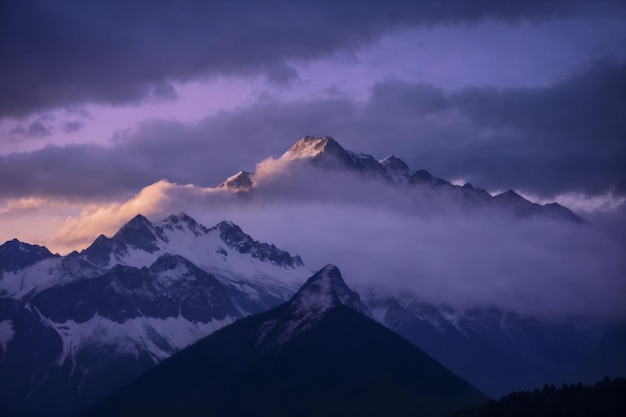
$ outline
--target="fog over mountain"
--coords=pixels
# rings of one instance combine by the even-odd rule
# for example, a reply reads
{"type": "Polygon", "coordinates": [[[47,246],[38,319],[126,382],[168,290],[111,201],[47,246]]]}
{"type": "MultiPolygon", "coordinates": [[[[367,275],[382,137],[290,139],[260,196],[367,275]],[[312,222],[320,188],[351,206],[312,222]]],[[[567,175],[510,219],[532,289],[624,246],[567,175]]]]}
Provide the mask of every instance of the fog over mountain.
{"type": "MultiPolygon", "coordinates": [[[[307,164],[286,154],[282,158],[262,160],[248,179],[255,187],[247,193],[225,187],[208,188],[161,181],[147,187],[127,201],[84,211],[81,216],[68,218],[49,242],[72,247],[94,239],[99,234],[115,230],[139,210],[155,220],[182,209],[205,224],[212,224],[226,218],[231,219],[254,235],[300,254],[313,269],[332,261],[346,270],[347,281],[357,289],[361,283],[384,280],[390,293],[394,293],[409,289],[428,302],[448,304],[458,308],[489,307],[494,306],[532,315],[559,318],[571,316],[618,319],[626,316],[623,300],[626,263],[622,255],[626,246],[626,235],[613,223],[591,218],[580,223],[538,217],[520,218],[494,204],[479,209],[458,199],[464,188],[447,184],[442,192],[435,186],[400,186],[383,179],[343,169],[326,169],[307,164]]],[[[479,190],[470,195],[483,195],[479,190]]],[[[494,201],[510,195],[505,193],[494,201]]]]}

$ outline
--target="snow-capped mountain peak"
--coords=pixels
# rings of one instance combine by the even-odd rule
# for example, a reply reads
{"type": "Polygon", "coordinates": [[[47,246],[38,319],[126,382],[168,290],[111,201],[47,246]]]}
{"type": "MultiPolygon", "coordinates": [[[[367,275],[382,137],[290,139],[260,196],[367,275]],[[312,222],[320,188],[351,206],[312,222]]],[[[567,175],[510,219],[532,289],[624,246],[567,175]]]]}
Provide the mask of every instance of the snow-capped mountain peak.
{"type": "Polygon", "coordinates": [[[322,138],[320,137],[306,136],[298,141],[282,156],[285,158],[295,159],[310,158],[314,158],[324,153],[326,154],[343,155],[347,154],[346,150],[336,141],[332,137],[328,136],[322,138]]]}
{"type": "Polygon", "coordinates": [[[231,221],[223,221],[209,230],[219,230],[220,239],[229,247],[237,251],[242,254],[248,254],[254,258],[264,261],[269,261],[274,264],[284,267],[295,268],[303,265],[302,259],[298,255],[292,256],[287,252],[281,250],[272,244],[263,243],[256,241],[242,231],[242,229],[231,221]]]}
{"type": "Polygon", "coordinates": [[[368,310],[361,301],[360,296],[346,285],[337,266],[328,264],[311,277],[307,281],[300,289],[286,304],[282,306],[282,310],[277,319],[269,320],[262,325],[257,336],[257,345],[263,344],[270,347],[280,346],[289,340],[309,329],[321,320],[331,311],[340,306],[345,306],[369,316],[368,310]]]}
{"type": "Polygon", "coordinates": [[[126,244],[151,253],[156,252],[159,248],[157,243],[157,239],[163,240],[167,240],[160,230],[156,229],[148,219],[142,215],[138,214],[121,228],[114,236],[114,239],[118,240],[126,244]]]}
{"type": "MultiPolygon", "coordinates": [[[[65,284],[82,279],[91,279],[118,265],[140,268],[149,267],[160,257],[165,254],[182,256],[203,270],[218,277],[225,285],[238,293],[245,293],[246,299],[241,298],[237,301],[242,313],[248,314],[280,304],[293,295],[311,273],[298,255],[293,255],[271,244],[257,241],[245,233],[234,223],[225,221],[209,229],[182,212],[153,224],[143,216],[137,216],[126,224],[112,237],[101,235],[87,248],[64,257],[50,254],[44,247],[41,256],[32,257],[25,251],[12,249],[20,245],[10,242],[0,247],[0,294],[20,299],[31,296],[49,287],[65,284]]],[[[23,244],[25,248],[36,248],[36,246],[23,244]]]]}
{"type": "Polygon", "coordinates": [[[209,229],[198,223],[192,218],[184,212],[181,212],[177,214],[173,214],[169,216],[160,223],[158,225],[167,235],[166,230],[172,231],[177,230],[183,232],[187,230],[191,232],[196,236],[200,236],[209,232],[209,229]]]}
{"type": "Polygon", "coordinates": [[[290,161],[305,161],[319,168],[335,170],[344,170],[363,173],[369,176],[382,178],[386,180],[391,180],[391,179],[385,168],[376,160],[371,155],[349,151],[345,149],[336,141],[331,137],[327,136],[323,138],[306,136],[295,143],[280,159],[290,161]]]}
{"type": "Polygon", "coordinates": [[[314,313],[321,313],[340,304],[342,304],[365,314],[366,310],[361,301],[359,295],[350,289],[345,283],[338,268],[334,265],[328,264],[310,278],[307,281],[293,298],[290,302],[298,305],[298,310],[302,311],[307,310],[314,313]]]}
{"type": "Polygon", "coordinates": [[[302,259],[297,255],[293,256],[271,244],[264,243],[254,240],[232,221],[223,221],[211,228],[207,228],[183,212],[169,217],[154,225],[143,216],[138,215],[125,225],[111,238],[102,235],[97,238],[92,245],[80,253],[93,264],[103,268],[112,266],[116,263],[128,264],[137,267],[150,265],[160,254],[167,253],[178,254],[186,257],[199,265],[213,264],[219,258],[226,257],[231,249],[242,255],[249,256],[261,262],[268,262],[278,267],[291,269],[303,266],[302,259]],[[221,254],[218,258],[211,254],[221,254]]]}
{"type": "Polygon", "coordinates": [[[254,184],[252,176],[253,174],[249,172],[243,170],[228,178],[224,182],[220,184],[217,188],[226,188],[232,191],[238,192],[245,191],[249,191],[254,188],[254,184]]]}
{"type": "Polygon", "coordinates": [[[401,159],[393,155],[390,156],[379,161],[388,172],[407,173],[409,172],[409,168],[407,164],[401,159]]]}
{"type": "MultiPolygon", "coordinates": [[[[311,274],[298,255],[293,256],[271,244],[256,241],[232,222],[226,221],[208,229],[183,212],[168,217],[158,223],[151,223],[145,216],[137,215],[111,237],[100,235],[87,249],[63,257],[50,254],[47,249],[12,241],[0,246],[0,376],[0,392],[7,391],[7,381],[17,381],[15,407],[36,403],[44,411],[54,408],[66,416],[83,401],[93,401],[110,389],[124,384],[162,360],[238,318],[270,309],[287,301],[311,274]],[[51,406],[47,399],[48,385],[56,393],[57,386],[63,386],[51,406]]],[[[3,400],[0,413],[6,410],[3,400]]]]}
{"type": "Polygon", "coordinates": [[[582,219],[565,207],[553,204],[539,205],[528,200],[513,191],[507,192],[494,197],[481,188],[455,185],[449,181],[435,176],[425,169],[413,170],[401,159],[393,155],[381,160],[376,160],[372,155],[354,152],[345,148],[330,136],[321,137],[305,136],[297,141],[279,158],[280,162],[275,169],[258,177],[253,173],[241,171],[218,186],[219,189],[250,198],[254,198],[252,191],[256,189],[261,196],[268,188],[262,186],[266,179],[273,176],[277,178],[283,177],[278,183],[291,176],[285,173],[294,173],[293,178],[299,178],[296,174],[315,175],[321,171],[327,174],[346,173],[358,175],[366,181],[375,180],[387,185],[406,187],[409,192],[417,191],[431,193],[433,197],[441,195],[446,197],[441,202],[428,198],[435,204],[441,204],[445,211],[453,205],[462,210],[482,210],[488,208],[495,208],[516,217],[541,217],[569,221],[576,223],[585,223],[582,219]],[[319,171],[309,171],[310,167],[319,171]]]}

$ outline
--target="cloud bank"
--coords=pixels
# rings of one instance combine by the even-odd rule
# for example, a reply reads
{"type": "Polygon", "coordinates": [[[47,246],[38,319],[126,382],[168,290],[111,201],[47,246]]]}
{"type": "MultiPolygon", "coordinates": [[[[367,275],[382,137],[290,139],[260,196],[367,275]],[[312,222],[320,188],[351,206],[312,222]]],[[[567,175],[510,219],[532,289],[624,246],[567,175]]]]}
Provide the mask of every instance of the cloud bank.
{"type": "Polygon", "coordinates": [[[452,205],[453,200],[416,188],[410,190],[391,187],[350,174],[325,173],[316,169],[306,169],[287,175],[282,161],[267,160],[259,166],[261,181],[252,196],[231,193],[226,190],[174,184],[162,181],[148,187],[132,198],[115,204],[94,206],[66,218],[60,224],[47,244],[67,247],[86,246],[100,233],[110,235],[139,211],[155,222],[181,209],[209,227],[225,219],[233,220],[256,239],[273,243],[282,248],[301,255],[312,270],[331,262],[341,268],[348,283],[362,292],[371,287],[390,294],[411,294],[419,300],[464,309],[498,307],[532,316],[553,319],[591,318],[596,319],[625,319],[626,313],[623,296],[626,290],[626,234],[616,225],[625,219],[606,219],[583,225],[545,220],[521,220],[499,212],[462,210],[452,205]]]}
{"type": "Polygon", "coordinates": [[[469,24],[490,18],[512,22],[521,19],[548,19],[596,13],[624,14],[624,2],[607,0],[590,3],[586,1],[542,0],[482,2],[479,7],[460,0],[443,3],[436,1],[323,1],[311,2],[276,0],[261,3],[250,0],[215,2],[188,0],[174,2],[161,0],[147,2],[58,0],[53,3],[31,0],[3,3],[0,13],[0,25],[3,29],[0,45],[2,65],[0,69],[0,116],[20,116],[43,110],[71,106],[87,102],[117,105],[141,101],[149,97],[171,99],[176,97],[173,81],[183,82],[221,74],[266,74],[270,82],[287,82],[297,76],[288,61],[305,61],[325,56],[339,50],[353,50],[380,37],[383,33],[411,26],[429,26],[441,24],[469,24]]]}
{"type": "Polygon", "coordinates": [[[394,154],[402,158],[414,169],[427,169],[437,176],[450,179],[461,178],[483,188],[494,190],[514,189],[546,199],[562,194],[607,195],[626,196],[626,134],[626,64],[600,60],[551,86],[540,88],[510,88],[474,87],[448,92],[432,85],[390,80],[376,83],[366,103],[361,105],[341,96],[298,101],[282,101],[270,98],[258,100],[247,106],[206,118],[198,123],[189,124],[173,121],[156,120],[143,122],[137,128],[118,133],[110,145],[51,145],[38,151],[0,156],[0,177],[7,179],[0,183],[0,195],[13,198],[36,196],[97,200],[127,197],[146,185],[164,178],[177,183],[191,183],[204,187],[214,186],[240,169],[251,170],[262,157],[280,155],[297,139],[307,134],[332,135],[348,149],[370,153],[379,158],[394,154]]]}

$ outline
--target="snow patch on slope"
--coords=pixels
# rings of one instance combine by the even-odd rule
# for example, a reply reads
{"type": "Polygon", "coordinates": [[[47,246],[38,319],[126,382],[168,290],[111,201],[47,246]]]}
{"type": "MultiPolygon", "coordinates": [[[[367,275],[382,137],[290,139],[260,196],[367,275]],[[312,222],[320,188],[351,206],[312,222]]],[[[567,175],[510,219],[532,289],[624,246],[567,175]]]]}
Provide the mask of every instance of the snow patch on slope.
{"type": "Polygon", "coordinates": [[[92,276],[77,276],[66,271],[63,267],[63,258],[48,258],[16,272],[4,273],[0,278],[0,296],[17,299],[21,299],[28,295],[40,292],[50,287],[65,284],[81,278],[89,278],[92,276]]]}
{"type": "Polygon", "coordinates": [[[323,152],[329,138],[317,138],[309,136],[306,136],[295,143],[288,151],[283,154],[281,158],[288,159],[296,159],[313,158],[323,152]]]}
{"type": "Polygon", "coordinates": [[[233,322],[235,318],[229,317],[204,323],[197,321],[189,321],[180,314],[176,317],[169,317],[164,319],[141,317],[125,320],[122,324],[102,316],[96,315],[86,322],[80,323],[71,320],[61,323],[57,323],[42,317],[61,337],[63,344],[63,352],[58,361],[59,365],[68,359],[75,363],[75,358],[78,352],[83,349],[100,349],[104,346],[114,347],[115,351],[128,354],[137,354],[143,352],[149,352],[155,362],[160,362],[180,350],[194,343],[200,339],[233,322]]]}
{"type": "Polygon", "coordinates": [[[257,299],[257,291],[254,287],[263,287],[269,292],[282,299],[288,299],[302,284],[311,271],[301,266],[290,270],[267,261],[262,261],[247,254],[243,254],[233,249],[229,248],[221,238],[219,230],[213,229],[208,233],[197,237],[187,229],[181,230],[165,230],[170,242],[160,242],[160,250],[153,254],[168,253],[183,256],[205,271],[214,275],[224,284],[243,290],[253,299],[257,299]]]}
{"type": "Polygon", "coordinates": [[[0,345],[2,348],[2,361],[4,361],[4,357],[6,353],[8,345],[15,335],[15,332],[13,328],[13,324],[11,320],[4,320],[0,322],[0,345]]]}
{"type": "Polygon", "coordinates": [[[257,334],[257,345],[264,343],[273,346],[281,345],[310,328],[318,322],[331,310],[339,305],[344,305],[369,316],[367,309],[361,302],[359,295],[347,287],[338,268],[332,265],[327,265],[309,279],[304,285],[288,303],[278,319],[268,321],[262,324],[257,334]]]}

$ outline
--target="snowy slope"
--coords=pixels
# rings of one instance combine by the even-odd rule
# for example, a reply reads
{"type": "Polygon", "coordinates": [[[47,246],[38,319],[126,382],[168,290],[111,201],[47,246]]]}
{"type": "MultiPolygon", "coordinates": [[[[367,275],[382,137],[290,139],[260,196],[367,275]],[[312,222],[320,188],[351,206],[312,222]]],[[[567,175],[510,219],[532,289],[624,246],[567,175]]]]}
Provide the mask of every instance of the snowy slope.
{"type": "Polygon", "coordinates": [[[217,188],[226,188],[235,192],[242,191],[248,191],[252,189],[254,185],[252,177],[252,174],[246,171],[241,171],[236,174],[228,178],[222,183],[217,188]]]}
{"type": "Polygon", "coordinates": [[[170,216],[161,222],[154,225],[140,214],[127,223],[112,239],[98,238],[103,241],[81,252],[80,257],[106,269],[118,264],[139,267],[148,266],[165,253],[184,257],[205,271],[215,275],[223,284],[246,297],[235,300],[242,312],[247,314],[267,309],[289,298],[311,273],[304,265],[299,256],[293,256],[271,245],[255,241],[232,222],[224,221],[211,228],[207,228],[199,224],[185,213],[170,216]]]}
{"type": "Polygon", "coordinates": [[[66,257],[54,257],[41,260],[34,264],[13,272],[5,272],[0,275],[0,297],[5,297],[15,299],[26,299],[48,288],[61,285],[81,279],[93,278],[106,272],[106,268],[99,267],[88,262],[73,255],[69,255],[66,257]]]}
{"type": "Polygon", "coordinates": [[[178,255],[187,259],[205,271],[214,275],[234,293],[239,292],[245,297],[238,297],[237,301],[242,313],[247,314],[263,310],[288,299],[300,286],[311,273],[304,265],[299,256],[292,256],[272,245],[255,241],[232,222],[224,221],[211,228],[204,227],[185,214],[172,215],[155,225],[139,214],[125,225],[111,238],[100,235],[92,245],[80,253],[73,253],[63,258],[47,258],[23,269],[12,272],[4,272],[0,277],[0,296],[21,299],[26,299],[47,288],[69,283],[81,279],[97,277],[116,265],[122,265],[140,268],[149,266],[164,254],[178,255]]]}
{"type": "Polygon", "coordinates": [[[231,222],[222,222],[211,228],[200,225],[186,214],[171,215],[155,225],[139,214],[122,227],[113,237],[99,236],[89,248],[63,257],[48,255],[39,248],[31,247],[44,256],[23,268],[5,270],[0,275],[0,412],[12,409],[28,409],[40,412],[52,410],[68,413],[107,394],[187,346],[245,315],[267,310],[289,299],[310,274],[300,258],[266,243],[257,242],[231,222]]]}

